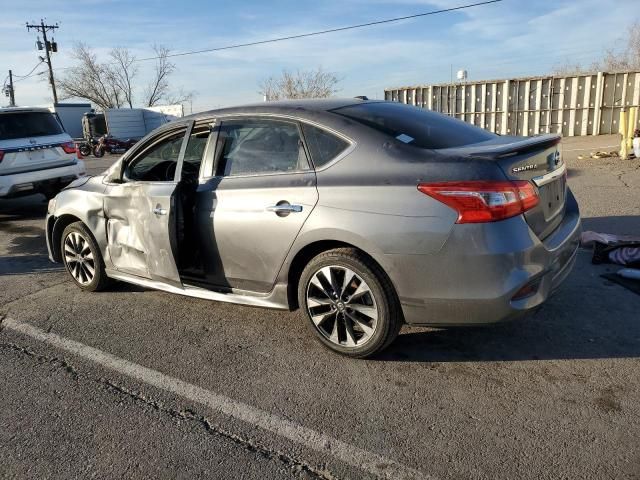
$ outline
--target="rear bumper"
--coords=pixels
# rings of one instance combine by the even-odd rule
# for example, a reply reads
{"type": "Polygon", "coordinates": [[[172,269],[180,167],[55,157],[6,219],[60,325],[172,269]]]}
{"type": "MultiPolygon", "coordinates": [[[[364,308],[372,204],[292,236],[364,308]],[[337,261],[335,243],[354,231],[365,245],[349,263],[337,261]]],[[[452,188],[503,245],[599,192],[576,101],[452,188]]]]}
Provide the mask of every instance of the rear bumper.
{"type": "Polygon", "coordinates": [[[437,326],[473,325],[496,323],[519,316],[539,306],[559,287],[569,274],[575,262],[581,229],[580,212],[573,196],[569,194],[565,215],[562,222],[550,236],[541,241],[529,228],[522,216],[495,223],[456,225],[441,251],[434,255],[400,256],[391,259],[390,275],[398,291],[405,320],[409,324],[437,326]],[[534,286],[533,293],[514,300],[522,288],[530,285],[534,286]]]}
{"type": "Polygon", "coordinates": [[[85,174],[86,170],[85,164],[82,160],[78,160],[72,165],[61,167],[0,176],[0,198],[9,198],[44,192],[50,192],[54,193],[60,190],[77,178],[85,174]]]}

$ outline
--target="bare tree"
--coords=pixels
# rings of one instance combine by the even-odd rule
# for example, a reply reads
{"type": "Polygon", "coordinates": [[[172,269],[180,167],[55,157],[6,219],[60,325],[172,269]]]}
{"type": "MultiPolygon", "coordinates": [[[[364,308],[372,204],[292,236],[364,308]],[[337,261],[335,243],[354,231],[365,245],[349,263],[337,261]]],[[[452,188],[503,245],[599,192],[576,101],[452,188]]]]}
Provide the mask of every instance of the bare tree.
{"type": "Polygon", "coordinates": [[[600,63],[603,71],[611,71],[636,70],[640,69],[640,21],[636,20],[628,27],[626,37],[626,44],[624,50],[617,54],[614,49],[609,49],[600,63]]]}
{"type": "Polygon", "coordinates": [[[133,109],[133,82],[138,72],[138,68],[135,64],[136,58],[127,49],[118,47],[110,51],[110,57],[113,61],[113,66],[108,69],[113,82],[121,92],[126,102],[133,109]]]}
{"type": "Polygon", "coordinates": [[[191,103],[195,96],[195,92],[189,92],[182,90],[184,89],[180,89],[176,92],[170,93],[165,98],[165,103],[169,105],[174,105],[178,104],[191,103]]]}
{"type": "Polygon", "coordinates": [[[117,81],[113,68],[109,65],[98,62],[97,57],[87,45],[82,43],[78,43],[73,47],[72,56],[78,63],[76,66],[72,67],[64,77],[58,80],[58,84],[63,94],[62,98],[68,98],[75,97],[88,99],[102,109],[121,107],[125,96],[117,81]]]}
{"type": "Polygon", "coordinates": [[[338,90],[337,86],[340,80],[335,74],[325,71],[320,67],[314,70],[291,72],[287,70],[283,70],[281,75],[277,77],[272,76],[264,80],[260,83],[260,93],[269,101],[284,99],[325,98],[333,96],[338,90]]]}
{"type": "Polygon", "coordinates": [[[170,52],[168,48],[154,44],[153,49],[156,55],[156,60],[153,78],[147,87],[145,96],[146,100],[146,106],[151,107],[157,105],[162,99],[168,95],[169,91],[169,86],[168,77],[175,71],[175,65],[168,60],[168,56],[170,52]]]}
{"type": "MultiPolygon", "coordinates": [[[[134,107],[136,92],[136,82],[139,71],[136,57],[126,48],[115,48],[109,51],[109,62],[99,62],[96,55],[86,44],[78,43],[73,48],[72,56],[77,62],[58,83],[63,94],[62,98],[70,98],[75,97],[89,100],[102,110],[109,108],[134,107]]],[[[143,96],[145,106],[155,106],[161,102],[170,103],[182,103],[193,99],[193,92],[186,93],[182,90],[171,92],[169,82],[169,76],[174,72],[176,67],[168,59],[169,49],[161,46],[154,45],[153,49],[157,57],[152,80],[147,86],[143,96]]]]}
{"type": "Polygon", "coordinates": [[[590,73],[597,70],[597,66],[593,66],[590,68],[584,66],[578,63],[573,63],[569,60],[567,60],[566,63],[554,67],[553,71],[554,75],[561,76],[571,76],[582,75],[590,73]]]}
{"type": "Polygon", "coordinates": [[[595,62],[589,67],[576,63],[567,62],[563,65],[556,66],[553,70],[554,74],[561,75],[575,75],[586,74],[598,71],[617,72],[631,70],[640,70],[640,20],[635,20],[628,28],[625,36],[626,40],[626,44],[620,52],[612,48],[607,49],[602,59],[595,62]]]}

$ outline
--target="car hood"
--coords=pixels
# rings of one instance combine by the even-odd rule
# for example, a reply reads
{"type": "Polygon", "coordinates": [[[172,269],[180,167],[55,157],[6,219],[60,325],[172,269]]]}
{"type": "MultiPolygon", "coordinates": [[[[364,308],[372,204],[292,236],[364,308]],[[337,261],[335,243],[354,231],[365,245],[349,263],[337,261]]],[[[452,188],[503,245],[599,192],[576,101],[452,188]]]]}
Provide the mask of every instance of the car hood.
{"type": "Polygon", "coordinates": [[[67,190],[78,189],[92,191],[97,189],[102,191],[104,188],[103,181],[104,175],[88,176],[90,175],[79,178],[73,181],[62,190],[67,190]]]}

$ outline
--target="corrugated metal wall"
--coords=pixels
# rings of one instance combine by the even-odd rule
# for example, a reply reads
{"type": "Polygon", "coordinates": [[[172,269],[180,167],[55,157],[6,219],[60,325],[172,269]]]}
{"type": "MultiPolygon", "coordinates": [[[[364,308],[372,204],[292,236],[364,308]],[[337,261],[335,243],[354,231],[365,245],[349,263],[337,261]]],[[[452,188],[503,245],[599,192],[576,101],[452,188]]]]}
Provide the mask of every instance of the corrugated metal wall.
{"type": "Polygon", "coordinates": [[[183,110],[182,105],[169,105],[146,108],[138,108],[130,109],[126,108],[110,109],[105,109],[105,117],[109,133],[116,138],[140,138],[161,125],[169,122],[183,116],[183,110]]]}
{"type": "MultiPolygon", "coordinates": [[[[544,133],[560,133],[564,136],[591,135],[618,133],[619,112],[625,107],[640,106],[640,72],[611,73],[599,72],[594,74],[562,77],[534,77],[503,80],[405,87],[394,89],[385,89],[385,99],[415,105],[451,115],[467,122],[504,135],[532,135],[544,133]]],[[[640,128],[640,118],[636,127],[640,128]]]]}

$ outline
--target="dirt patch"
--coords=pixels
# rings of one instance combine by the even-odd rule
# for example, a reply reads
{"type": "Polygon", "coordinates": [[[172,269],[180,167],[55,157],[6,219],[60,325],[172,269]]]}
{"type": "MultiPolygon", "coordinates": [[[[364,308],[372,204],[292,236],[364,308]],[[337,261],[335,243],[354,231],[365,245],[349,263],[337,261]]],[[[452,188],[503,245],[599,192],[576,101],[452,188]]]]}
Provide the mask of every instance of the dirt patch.
{"type": "Polygon", "coordinates": [[[595,405],[600,409],[608,413],[612,413],[619,412],[623,409],[617,397],[618,393],[622,390],[620,387],[609,387],[604,389],[599,397],[595,399],[595,405]]]}

